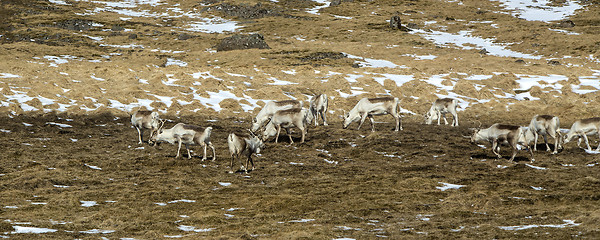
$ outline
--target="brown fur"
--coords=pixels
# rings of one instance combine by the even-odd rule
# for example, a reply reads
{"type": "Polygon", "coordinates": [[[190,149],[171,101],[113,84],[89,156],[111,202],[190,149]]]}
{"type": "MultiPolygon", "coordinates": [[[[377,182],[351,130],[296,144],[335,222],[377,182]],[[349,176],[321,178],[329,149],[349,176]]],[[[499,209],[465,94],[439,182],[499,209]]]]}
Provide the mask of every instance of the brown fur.
{"type": "Polygon", "coordinates": [[[204,129],[198,126],[189,124],[185,124],[184,126],[183,124],[183,129],[189,130],[193,130],[199,132],[203,132],[204,129]]]}
{"type": "Polygon", "coordinates": [[[454,100],[455,99],[450,98],[441,98],[436,100],[436,103],[442,103],[447,109],[448,107],[454,100]]]}
{"type": "Polygon", "coordinates": [[[504,130],[516,130],[520,128],[520,126],[510,125],[499,124],[497,127],[499,128],[497,129],[504,130]]]}
{"type": "Polygon", "coordinates": [[[275,101],[275,104],[278,106],[291,105],[295,105],[299,104],[299,102],[295,100],[283,100],[281,101],[275,101]]]}
{"type": "Polygon", "coordinates": [[[372,103],[389,102],[394,100],[394,98],[392,97],[381,97],[377,98],[368,98],[368,101],[372,103]]]}
{"type": "Polygon", "coordinates": [[[535,120],[539,120],[537,121],[542,120],[549,121],[553,119],[555,117],[551,115],[538,115],[537,119],[535,120]]]}
{"type": "Polygon", "coordinates": [[[152,113],[152,111],[144,110],[140,110],[136,112],[135,115],[137,115],[145,117],[150,116],[152,113]]]}
{"type": "Polygon", "coordinates": [[[282,115],[287,115],[296,114],[300,112],[301,110],[301,108],[293,108],[289,109],[277,111],[277,114],[282,115]]]}
{"type": "Polygon", "coordinates": [[[600,117],[596,117],[592,118],[582,119],[579,121],[583,124],[589,124],[597,122],[600,122],[600,117]]]}

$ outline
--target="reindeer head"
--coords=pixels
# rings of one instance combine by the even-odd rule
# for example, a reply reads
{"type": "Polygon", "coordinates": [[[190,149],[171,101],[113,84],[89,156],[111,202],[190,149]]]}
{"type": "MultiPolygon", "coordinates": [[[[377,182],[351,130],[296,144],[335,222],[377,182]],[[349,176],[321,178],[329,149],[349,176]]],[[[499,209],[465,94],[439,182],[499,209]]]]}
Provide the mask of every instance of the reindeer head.
{"type": "Polygon", "coordinates": [[[164,129],[164,122],[165,124],[166,120],[158,120],[160,121],[160,125],[156,131],[155,130],[153,135],[151,131],[151,136],[149,142],[149,144],[153,144],[155,146],[157,145],[159,137],[159,135],[163,133],[164,129]]]}

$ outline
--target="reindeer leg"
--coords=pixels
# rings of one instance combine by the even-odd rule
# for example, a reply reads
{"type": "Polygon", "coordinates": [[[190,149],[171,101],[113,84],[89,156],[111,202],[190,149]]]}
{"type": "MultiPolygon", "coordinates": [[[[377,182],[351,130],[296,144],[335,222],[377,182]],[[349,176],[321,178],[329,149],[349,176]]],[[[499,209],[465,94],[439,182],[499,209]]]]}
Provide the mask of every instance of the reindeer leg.
{"type": "Polygon", "coordinates": [[[361,130],[360,129],[366,119],[368,115],[368,113],[364,113],[362,116],[358,127],[357,130],[361,130]]]}
{"type": "Polygon", "coordinates": [[[137,127],[135,127],[138,133],[138,136],[139,140],[138,144],[142,144],[143,143],[142,140],[142,131],[139,131],[141,130],[137,127]]]}
{"type": "Polygon", "coordinates": [[[177,151],[176,158],[178,158],[180,154],[181,145],[182,143],[181,144],[181,140],[180,138],[176,139],[178,140],[178,149],[177,151]]]}
{"type": "Polygon", "coordinates": [[[213,155],[213,157],[212,161],[215,161],[216,159],[215,149],[212,143],[210,142],[208,143],[210,148],[211,148],[213,155]]]}
{"type": "Polygon", "coordinates": [[[202,144],[204,145],[202,162],[203,161],[205,161],[207,159],[206,154],[207,149],[207,145],[206,143],[202,144]]]}
{"type": "Polygon", "coordinates": [[[453,115],[453,126],[459,126],[458,116],[455,112],[453,115]],[[455,125],[454,123],[455,121],[455,125]]]}
{"type": "Polygon", "coordinates": [[[288,136],[290,141],[290,145],[294,143],[292,138],[291,135],[290,130],[289,128],[285,128],[286,132],[286,133],[288,136]]]}
{"type": "Polygon", "coordinates": [[[186,149],[188,154],[188,159],[191,159],[192,158],[191,153],[189,149],[189,145],[187,144],[185,144],[186,149]]]}
{"type": "Polygon", "coordinates": [[[372,132],[375,132],[374,123],[374,118],[370,115],[368,115],[368,117],[371,123],[372,128],[372,132]]]}
{"type": "Polygon", "coordinates": [[[548,134],[544,134],[543,137],[545,144],[545,145],[547,149],[546,151],[551,151],[551,150],[548,144],[547,137],[548,134]]]}
{"type": "Polygon", "coordinates": [[[277,134],[275,139],[275,143],[278,143],[278,139],[280,134],[281,127],[279,124],[277,127],[277,134]]]}
{"type": "Polygon", "coordinates": [[[233,169],[234,159],[235,159],[234,154],[231,154],[231,156],[230,169],[229,173],[233,173],[233,169]]]}
{"type": "Polygon", "coordinates": [[[327,110],[326,109],[324,110],[320,113],[321,115],[322,121],[323,119],[323,124],[324,126],[328,126],[326,118],[326,114],[327,110]]]}
{"type": "Polygon", "coordinates": [[[300,129],[302,134],[301,141],[301,143],[304,143],[305,141],[306,130],[304,129],[300,129]]]}
{"type": "Polygon", "coordinates": [[[255,165],[252,158],[252,154],[250,154],[248,160],[249,158],[249,160],[252,165],[251,171],[254,171],[255,169],[255,165]]]}
{"type": "Polygon", "coordinates": [[[590,147],[589,142],[586,134],[584,133],[582,134],[586,144],[588,151],[592,151],[591,146],[590,147]]]}
{"type": "Polygon", "coordinates": [[[496,151],[499,151],[499,144],[496,139],[492,143],[492,150],[495,155],[496,153],[496,155],[499,160],[502,156],[496,151]]]}
{"type": "Polygon", "coordinates": [[[537,151],[537,145],[539,134],[538,135],[537,131],[533,131],[532,129],[532,131],[534,135],[534,150],[537,151]]]}

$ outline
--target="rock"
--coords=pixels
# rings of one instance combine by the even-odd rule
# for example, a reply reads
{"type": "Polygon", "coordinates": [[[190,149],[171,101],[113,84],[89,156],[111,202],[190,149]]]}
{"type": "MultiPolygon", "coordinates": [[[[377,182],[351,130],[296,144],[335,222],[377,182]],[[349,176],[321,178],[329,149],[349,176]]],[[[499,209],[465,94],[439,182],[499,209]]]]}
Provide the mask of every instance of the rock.
{"type": "Polygon", "coordinates": [[[390,20],[390,28],[395,29],[401,29],[401,20],[399,16],[395,15],[396,16],[392,16],[390,20]]]}
{"type": "Polygon", "coordinates": [[[121,26],[117,25],[113,25],[111,28],[111,31],[116,31],[116,32],[125,30],[125,28],[121,26]]]}
{"type": "Polygon", "coordinates": [[[558,61],[556,60],[549,60],[548,63],[550,65],[555,65],[553,66],[560,65],[562,64],[558,61]]]}
{"type": "Polygon", "coordinates": [[[570,20],[564,20],[559,23],[559,27],[564,28],[571,28],[575,26],[574,22],[570,20]]]}
{"type": "Polygon", "coordinates": [[[417,29],[419,28],[417,24],[413,23],[410,23],[406,24],[406,27],[412,29],[417,29]]]}
{"type": "Polygon", "coordinates": [[[186,33],[182,33],[178,35],[178,40],[187,40],[194,37],[195,36],[190,35],[186,33]]]}
{"type": "Polygon", "coordinates": [[[522,64],[526,63],[524,60],[520,59],[519,59],[515,61],[515,63],[519,63],[522,64]]]}
{"type": "Polygon", "coordinates": [[[137,34],[131,34],[127,37],[130,39],[137,39],[138,38],[137,34]]]}
{"type": "Polygon", "coordinates": [[[484,48],[480,50],[479,53],[485,55],[486,55],[490,52],[488,51],[486,51],[488,50],[484,48]]]}
{"type": "Polygon", "coordinates": [[[216,47],[217,51],[227,51],[231,50],[250,49],[254,48],[261,49],[271,49],[264,40],[264,37],[260,34],[243,35],[237,34],[230,37],[224,38],[216,47]]]}
{"type": "Polygon", "coordinates": [[[340,0],[334,0],[332,1],[331,1],[329,6],[332,7],[332,6],[336,6],[340,5],[342,1],[340,0]]]}

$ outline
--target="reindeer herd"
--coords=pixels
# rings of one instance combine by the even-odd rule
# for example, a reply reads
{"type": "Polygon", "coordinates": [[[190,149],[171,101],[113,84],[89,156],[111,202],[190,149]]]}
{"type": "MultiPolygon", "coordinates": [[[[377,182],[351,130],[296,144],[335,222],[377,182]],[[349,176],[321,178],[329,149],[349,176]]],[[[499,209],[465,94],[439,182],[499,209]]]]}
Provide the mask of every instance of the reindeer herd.
{"type": "MultiPolygon", "coordinates": [[[[295,100],[273,101],[267,102],[254,118],[247,137],[239,133],[230,133],[227,142],[231,158],[230,173],[234,173],[233,166],[236,159],[240,161],[240,170],[247,173],[255,168],[252,156],[261,152],[269,138],[275,137],[274,143],[278,142],[280,131],[284,128],[291,144],[294,144],[289,130],[296,127],[301,133],[301,142],[304,142],[309,125],[314,121],[315,126],[319,125],[319,117],[327,127],[328,97],[324,93],[310,98],[308,109],[303,108],[302,102],[295,100]],[[246,157],[246,164],[239,158],[246,157]]],[[[579,148],[583,138],[586,144],[587,150],[592,151],[587,135],[599,134],[600,125],[600,117],[577,120],[563,137],[560,130],[559,117],[548,115],[534,115],[528,127],[495,123],[487,128],[472,128],[472,136],[464,136],[470,139],[472,143],[482,142],[488,142],[492,144],[492,152],[499,158],[503,158],[499,153],[501,144],[508,145],[512,150],[512,155],[509,161],[514,161],[519,145],[524,147],[530,152],[530,161],[534,161],[533,151],[537,151],[537,143],[539,135],[543,137],[547,151],[557,154],[560,147],[576,138],[579,148]],[[554,148],[552,151],[548,143],[548,136],[554,138],[554,148]]],[[[176,159],[180,156],[181,144],[185,145],[188,154],[187,158],[191,158],[189,145],[198,145],[204,148],[202,161],[206,160],[207,147],[211,148],[213,155],[212,161],[216,160],[215,150],[210,138],[212,127],[202,128],[195,125],[179,123],[169,129],[164,128],[165,120],[161,120],[157,112],[142,110],[138,110],[131,117],[131,123],[138,132],[138,145],[143,143],[143,134],[144,128],[150,130],[150,137],[148,143],[155,146],[160,142],[167,142],[173,144],[178,144],[176,159]]],[[[380,97],[376,98],[361,98],[349,112],[344,111],[342,128],[346,129],[351,123],[358,122],[358,130],[363,124],[367,117],[371,123],[371,131],[375,131],[373,116],[390,114],[395,120],[394,131],[403,130],[400,112],[399,99],[392,97],[380,97]]],[[[439,126],[442,119],[447,126],[446,113],[451,114],[453,119],[451,126],[459,126],[457,110],[458,100],[450,98],[440,98],[434,102],[428,112],[424,115],[426,124],[431,125],[435,120],[439,126]]],[[[600,151],[600,144],[596,150],[600,151]]]]}

